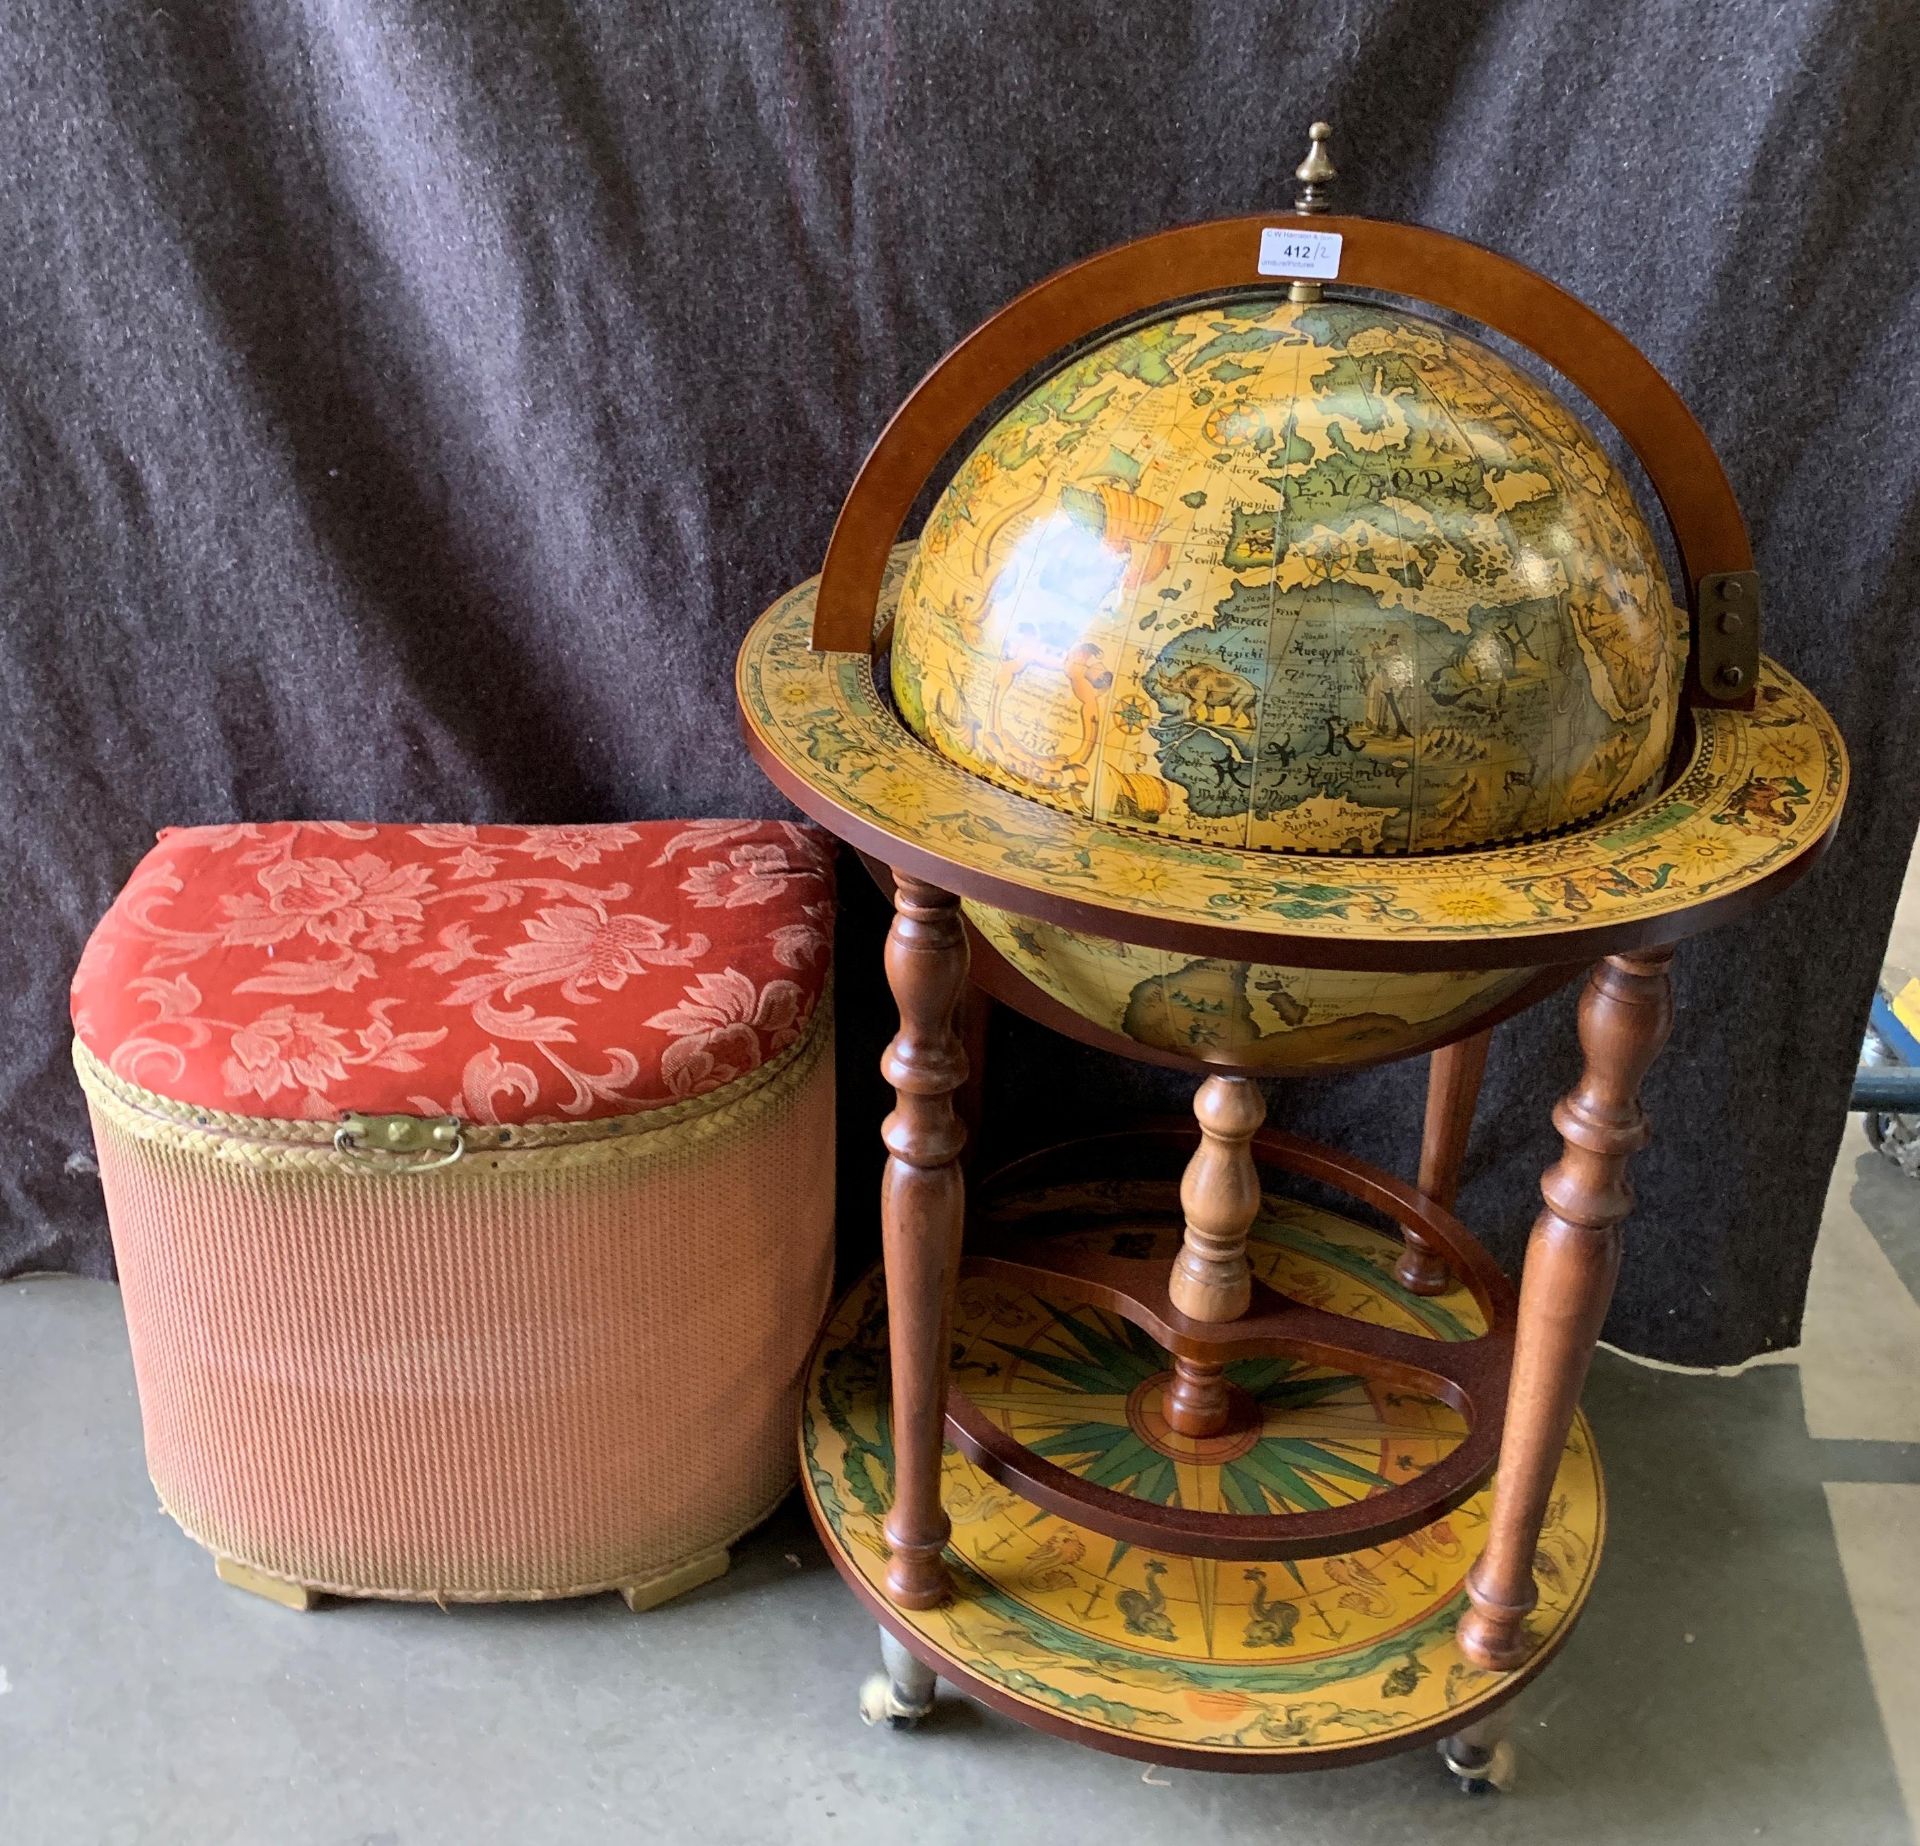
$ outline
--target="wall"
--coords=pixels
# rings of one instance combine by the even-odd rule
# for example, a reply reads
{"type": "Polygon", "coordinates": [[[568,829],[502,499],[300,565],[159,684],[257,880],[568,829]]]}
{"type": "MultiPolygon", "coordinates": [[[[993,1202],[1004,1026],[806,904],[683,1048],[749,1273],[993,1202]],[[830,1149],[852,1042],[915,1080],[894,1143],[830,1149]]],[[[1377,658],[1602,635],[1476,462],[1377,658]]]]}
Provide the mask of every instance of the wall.
{"type": "MultiPolygon", "coordinates": [[[[1549,273],[1622,325],[1681,388],[1723,451],[1754,528],[1769,595],[1769,646],[1832,703],[1856,755],[1859,796],[1830,862],[1760,918],[1682,953],[1676,1044],[1649,1087],[1661,1137],[1645,1158],[1613,1338],[1672,1359],[1725,1360],[1791,1341],[1875,961],[1920,803],[1907,723],[1920,679],[1904,587],[1915,579],[1916,187],[1913,16],[1889,5],[1427,4],[902,5],[751,0],[706,9],[502,0],[110,5],[101,0],[19,0],[0,83],[0,785],[10,928],[0,949],[0,1272],[110,1264],[79,1098],[65,1064],[64,985],[85,933],[160,824],[254,815],[519,820],[778,811],[734,737],[729,674],[737,639],[761,606],[817,566],[839,495],[891,406],[951,341],[1022,286],[1094,248],[1180,220],[1285,203],[1308,119],[1333,119],[1346,208],[1418,219],[1494,244],[1549,273]]],[[[1545,1103],[1573,1071],[1569,999],[1499,1036],[1462,1209],[1514,1253],[1553,1143],[1545,1103]]],[[[995,1035],[997,1121],[1098,1116],[1149,1081],[1010,1022],[995,1035]]],[[[858,892],[846,923],[848,1241],[871,1242],[871,1058],[885,1033],[873,901],[858,892]]],[[[1283,1092],[1277,1117],[1410,1166],[1418,1066],[1283,1092]]]]}

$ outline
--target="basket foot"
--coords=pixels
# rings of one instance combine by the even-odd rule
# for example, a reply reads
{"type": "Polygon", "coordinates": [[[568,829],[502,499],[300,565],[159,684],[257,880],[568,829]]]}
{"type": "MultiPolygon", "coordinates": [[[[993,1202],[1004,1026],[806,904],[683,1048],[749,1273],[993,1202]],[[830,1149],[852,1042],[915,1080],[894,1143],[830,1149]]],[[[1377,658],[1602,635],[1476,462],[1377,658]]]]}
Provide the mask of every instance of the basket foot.
{"type": "Polygon", "coordinates": [[[933,1709],[937,1675],[909,1651],[884,1628],[880,1635],[884,1670],[864,1681],[860,1696],[860,1716],[869,1726],[883,1723],[895,1730],[914,1729],[933,1709]]]}
{"type": "Polygon", "coordinates": [[[304,1585],[273,1576],[224,1556],[215,1556],[215,1569],[219,1580],[283,1607],[300,1612],[308,1612],[318,1606],[320,1594],[304,1585]]]}
{"type": "Polygon", "coordinates": [[[619,1586],[619,1593],[631,1612],[643,1612],[723,1576],[730,1567],[730,1551],[719,1546],[654,1577],[619,1586]]]}

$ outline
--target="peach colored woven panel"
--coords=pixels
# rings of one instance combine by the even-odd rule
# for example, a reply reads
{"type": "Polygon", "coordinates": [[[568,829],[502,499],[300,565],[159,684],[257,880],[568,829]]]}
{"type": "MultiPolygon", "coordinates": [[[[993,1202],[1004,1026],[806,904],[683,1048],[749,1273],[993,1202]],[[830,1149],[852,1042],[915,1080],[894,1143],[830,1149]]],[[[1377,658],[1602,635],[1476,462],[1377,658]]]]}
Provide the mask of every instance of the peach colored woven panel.
{"type": "Polygon", "coordinates": [[[151,1473],[165,1505],[193,1537],[220,1553],[297,1582],[353,1594],[480,1600],[578,1593],[653,1576],[757,1523],[791,1482],[800,1373],[830,1291],[833,1211],[833,1058],[827,1008],[809,1043],[781,1076],[690,1120],[626,1137],[587,1160],[567,1148],[485,1156],[430,1175],[367,1174],[343,1164],[247,1162],[175,1133],[146,1133],[127,1111],[93,1097],[96,1135],[132,1343],[151,1473]]]}

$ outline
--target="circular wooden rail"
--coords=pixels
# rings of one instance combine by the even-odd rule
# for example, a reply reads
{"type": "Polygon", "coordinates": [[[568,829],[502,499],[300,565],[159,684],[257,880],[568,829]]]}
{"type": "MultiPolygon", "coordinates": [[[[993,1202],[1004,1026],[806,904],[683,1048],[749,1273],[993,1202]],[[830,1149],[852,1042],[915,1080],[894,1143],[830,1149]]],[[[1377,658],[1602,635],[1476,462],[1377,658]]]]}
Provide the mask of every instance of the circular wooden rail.
{"type": "MultiPolygon", "coordinates": [[[[1162,1505],[1091,1483],[1042,1457],[987,1419],[958,1386],[948,1386],[947,1432],[970,1460],[1035,1504],[1121,1541],[1191,1555],[1247,1561],[1330,1555],[1382,1542],[1428,1524],[1463,1503],[1491,1477],[1498,1458],[1518,1299],[1511,1283],[1467,1229],[1449,1212],[1381,1169],[1307,1140],[1265,1129],[1251,1141],[1256,1162],[1324,1184],[1378,1210],[1443,1254],[1484,1315],[1488,1331],[1469,1341],[1445,1341],[1407,1334],[1313,1308],[1257,1282],[1248,1314],[1215,1324],[1191,1320],[1171,1306],[1166,1260],[1050,1250],[1044,1218],[1035,1234],[970,1241],[961,1274],[1003,1278],[1040,1294],[1087,1303],[1119,1314],[1177,1356],[1219,1362],[1274,1353],[1292,1354],[1311,1364],[1337,1366],[1442,1400],[1465,1416],[1468,1431],[1453,1451],[1415,1478],[1345,1506],[1271,1515],[1224,1513],[1162,1505]]],[[[1045,1149],[999,1170],[980,1187],[981,1198],[1096,1171],[1107,1176],[1141,1167],[1161,1171],[1167,1153],[1190,1153],[1200,1137],[1192,1123],[1159,1122],[1045,1149]]]]}

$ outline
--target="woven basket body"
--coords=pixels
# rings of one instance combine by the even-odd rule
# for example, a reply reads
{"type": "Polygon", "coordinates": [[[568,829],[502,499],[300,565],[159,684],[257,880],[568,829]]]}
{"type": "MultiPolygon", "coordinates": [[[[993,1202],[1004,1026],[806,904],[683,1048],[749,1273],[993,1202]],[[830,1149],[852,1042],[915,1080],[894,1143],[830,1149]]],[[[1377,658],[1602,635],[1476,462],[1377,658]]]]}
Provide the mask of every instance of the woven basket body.
{"type": "Polygon", "coordinates": [[[195,1114],[118,1083],[84,1052],[76,1054],[89,1097],[130,1330],[150,1471],[166,1510],[202,1545],[269,1576],[346,1595],[467,1600],[553,1597],[642,1584],[738,1536],[766,1514],[791,1483],[800,1374],[831,1285],[833,1207],[833,1065],[829,1006],[788,1052],[726,1087],[667,1109],[523,1136],[428,1174],[375,1172],[330,1148],[318,1123],[257,1124],[260,1134],[197,1126],[195,1114]]]}

